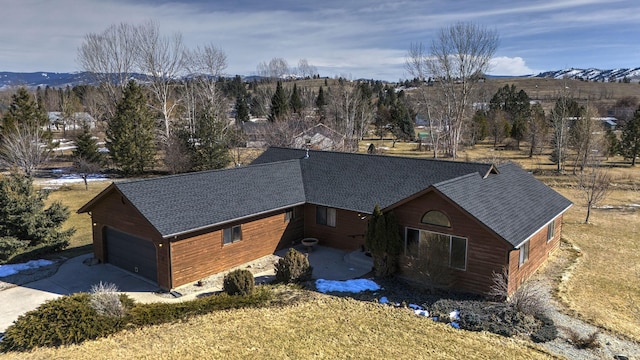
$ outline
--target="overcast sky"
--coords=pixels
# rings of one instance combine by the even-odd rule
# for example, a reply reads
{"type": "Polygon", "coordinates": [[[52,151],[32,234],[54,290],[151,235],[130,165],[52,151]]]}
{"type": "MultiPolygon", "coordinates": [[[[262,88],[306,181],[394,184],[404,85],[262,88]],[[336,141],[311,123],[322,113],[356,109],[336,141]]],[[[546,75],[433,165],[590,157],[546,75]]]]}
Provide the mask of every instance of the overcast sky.
{"type": "Polygon", "coordinates": [[[0,22],[0,71],[27,72],[72,72],[81,70],[76,60],[77,51],[86,34],[103,32],[110,25],[125,22],[137,25],[153,19],[165,34],[181,32],[188,48],[211,43],[225,51],[228,58],[227,74],[255,75],[257,63],[277,57],[285,58],[293,67],[303,57],[318,68],[320,75],[393,80],[410,77],[404,69],[404,59],[411,44],[421,42],[428,48],[437,30],[459,21],[472,22],[497,31],[501,40],[490,73],[494,75],[521,75],[571,67],[608,69],[640,67],[640,0],[384,0],[221,0],[158,0],[0,0],[2,11],[0,22]]]}

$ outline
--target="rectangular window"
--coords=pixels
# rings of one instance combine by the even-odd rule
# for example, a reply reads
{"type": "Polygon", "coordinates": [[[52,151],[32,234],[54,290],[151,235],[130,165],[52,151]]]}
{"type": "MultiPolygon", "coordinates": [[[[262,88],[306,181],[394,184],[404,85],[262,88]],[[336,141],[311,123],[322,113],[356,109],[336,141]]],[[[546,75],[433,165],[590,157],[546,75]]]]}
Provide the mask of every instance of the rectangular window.
{"type": "Polygon", "coordinates": [[[519,264],[520,266],[522,265],[528,260],[529,256],[529,241],[526,241],[520,248],[519,264]]]}
{"type": "Polygon", "coordinates": [[[547,228],[547,242],[551,241],[553,239],[555,231],[555,220],[550,223],[549,224],[547,228]]]}
{"type": "Polygon", "coordinates": [[[334,227],[336,226],[336,209],[334,208],[327,208],[327,226],[334,227]]]}
{"type": "Polygon", "coordinates": [[[419,247],[420,231],[414,229],[408,228],[406,229],[405,246],[405,255],[413,257],[419,257],[419,247]]]}
{"type": "Polygon", "coordinates": [[[453,236],[451,237],[450,256],[450,266],[457,269],[464,270],[466,269],[466,255],[467,239],[453,236]]]}
{"type": "Polygon", "coordinates": [[[223,231],[223,240],[224,244],[228,244],[240,241],[242,240],[242,236],[241,225],[237,225],[229,228],[225,228],[223,231]]]}
{"type": "Polygon", "coordinates": [[[467,250],[467,239],[446,234],[437,233],[429,231],[406,228],[405,237],[405,255],[415,258],[428,257],[432,264],[439,264],[439,266],[449,267],[461,270],[466,270],[467,250]]]}
{"type": "Polygon", "coordinates": [[[324,225],[332,227],[336,226],[336,208],[330,208],[323,206],[316,206],[316,224],[324,225]]]}

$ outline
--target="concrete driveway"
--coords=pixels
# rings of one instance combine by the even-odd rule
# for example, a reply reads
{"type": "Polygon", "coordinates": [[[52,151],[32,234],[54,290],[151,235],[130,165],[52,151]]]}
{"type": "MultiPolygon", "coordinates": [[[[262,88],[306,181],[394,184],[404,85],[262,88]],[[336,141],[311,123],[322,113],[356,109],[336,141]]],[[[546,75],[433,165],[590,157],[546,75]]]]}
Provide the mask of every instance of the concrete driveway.
{"type": "Polygon", "coordinates": [[[0,291],[0,332],[4,332],[18,317],[26,312],[34,309],[46,301],[65,295],[81,292],[88,292],[95,283],[104,282],[115,284],[121,292],[125,292],[137,301],[144,302],[163,301],[163,298],[155,294],[159,290],[158,286],[143,279],[109,264],[101,264],[90,266],[82,263],[86,260],[92,258],[92,253],[66,260],[53,276],[19,286],[0,291]]]}

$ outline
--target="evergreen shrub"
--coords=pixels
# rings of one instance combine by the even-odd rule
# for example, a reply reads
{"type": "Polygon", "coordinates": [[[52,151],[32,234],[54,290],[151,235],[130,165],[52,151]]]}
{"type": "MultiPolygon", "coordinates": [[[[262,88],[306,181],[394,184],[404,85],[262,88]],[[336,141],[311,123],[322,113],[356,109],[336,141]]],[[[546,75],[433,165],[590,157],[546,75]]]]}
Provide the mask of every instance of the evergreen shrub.
{"type": "Polygon", "coordinates": [[[309,263],[307,256],[296,250],[291,248],[283,258],[279,259],[275,265],[276,275],[275,273],[276,282],[283,283],[296,283],[310,280],[312,275],[312,268],[309,263]]]}
{"type": "Polygon", "coordinates": [[[243,269],[239,269],[231,272],[227,274],[224,278],[223,284],[223,288],[226,293],[230,295],[249,295],[253,293],[255,282],[253,275],[249,270],[243,269]]]}

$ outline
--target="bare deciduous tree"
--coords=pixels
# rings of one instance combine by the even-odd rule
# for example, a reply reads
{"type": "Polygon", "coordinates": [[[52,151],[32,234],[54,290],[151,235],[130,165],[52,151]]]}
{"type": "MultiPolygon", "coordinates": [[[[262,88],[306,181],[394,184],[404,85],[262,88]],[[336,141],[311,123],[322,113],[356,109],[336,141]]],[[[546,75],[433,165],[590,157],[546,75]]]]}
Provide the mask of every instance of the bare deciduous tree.
{"type": "Polygon", "coordinates": [[[589,221],[591,209],[599,204],[610,193],[611,178],[607,169],[601,165],[598,160],[594,160],[592,164],[584,169],[579,175],[579,189],[582,194],[587,206],[587,212],[585,220],[586,225],[589,221]]]}
{"type": "Polygon", "coordinates": [[[178,100],[175,96],[173,89],[179,75],[183,72],[185,51],[181,33],[176,32],[170,36],[164,36],[160,34],[159,26],[152,20],[136,28],[136,43],[138,54],[136,60],[138,68],[144,73],[150,77],[150,88],[157,101],[157,109],[163,117],[165,139],[169,139],[171,126],[170,121],[175,118],[174,111],[178,104],[178,100]]]}
{"type": "Polygon", "coordinates": [[[422,45],[412,45],[406,60],[406,67],[412,70],[416,77],[424,79],[426,69],[435,82],[438,90],[446,105],[443,121],[447,132],[447,144],[449,153],[453,158],[457,158],[457,150],[462,138],[464,128],[470,117],[468,115],[475,89],[481,77],[488,71],[491,59],[496,51],[499,41],[499,36],[495,30],[489,30],[472,23],[460,22],[445,28],[441,29],[432,43],[429,56],[425,56],[422,45]]]}
{"type": "Polygon", "coordinates": [[[83,70],[88,72],[103,89],[103,102],[108,105],[106,111],[109,117],[114,115],[116,102],[120,99],[122,90],[126,85],[136,67],[137,46],[135,39],[136,30],[135,26],[125,23],[109,26],[103,33],[90,33],[86,35],[83,43],[78,50],[78,62],[83,70]]]}
{"type": "Polygon", "coordinates": [[[283,58],[273,58],[268,62],[262,62],[257,65],[257,73],[261,76],[272,80],[281,79],[290,74],[290,68],[288,62],[283,58]]]}
{"type": "Polygon", "coordinates": [[[27,177],[31,177],[32,173],[39,166],[47,161],[51,153],[51,145],[49,139],[43,135],[43,131],[39,128],[20,124],[16,124],[12,130],[6,129],[0,147],[0,160],[7,166],[16,166],[24,172],[27,177]]]}
{"type": "Polygon", "coordinates": [[[317,68],[309,63],[307,59],[303,58],[298,61],[298,65],[297,70],[298,75],[304,78],[310,78],[317,74],[317,68]]]}

